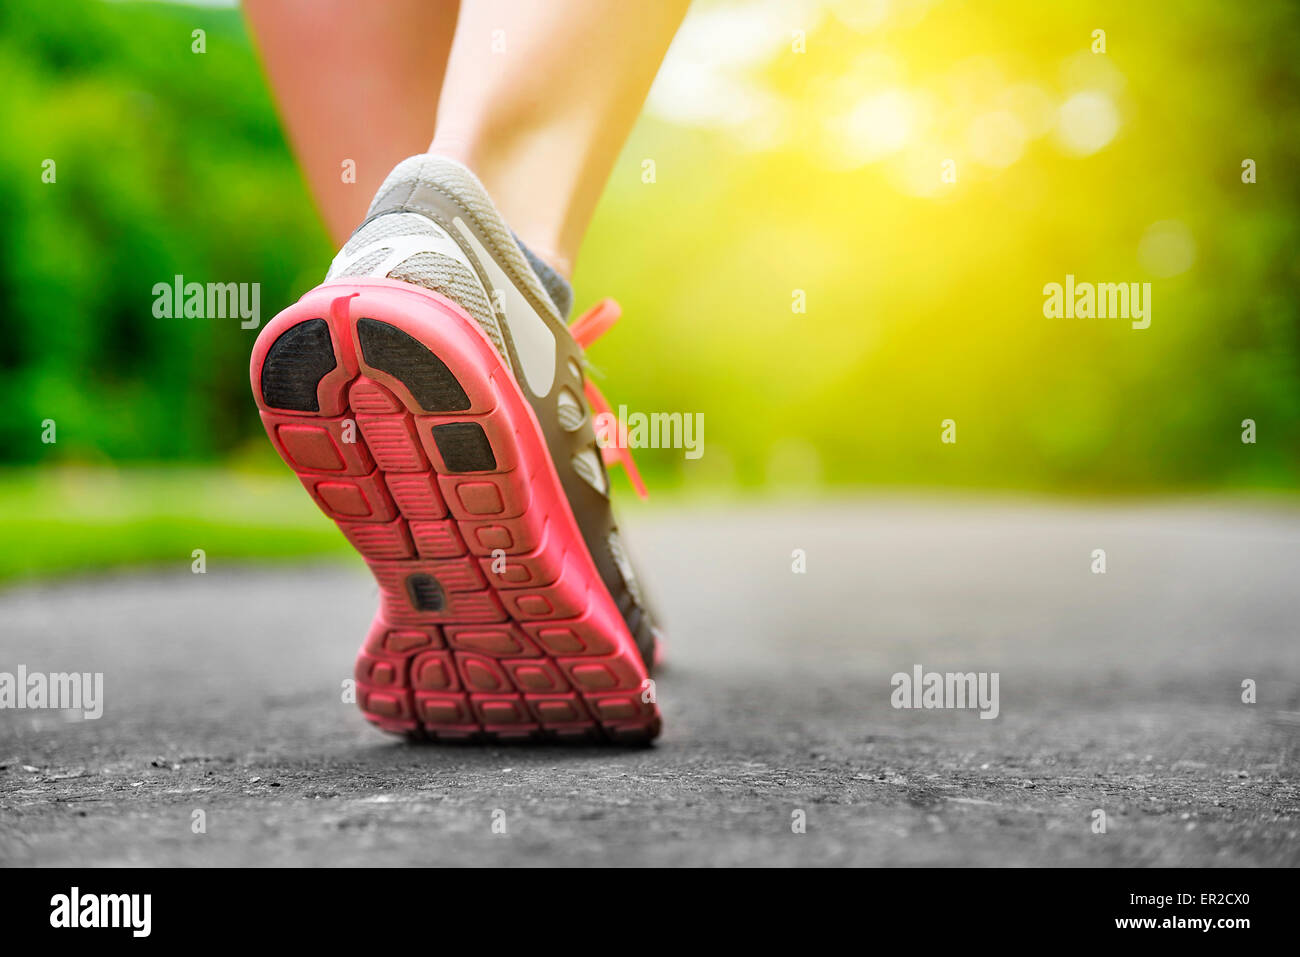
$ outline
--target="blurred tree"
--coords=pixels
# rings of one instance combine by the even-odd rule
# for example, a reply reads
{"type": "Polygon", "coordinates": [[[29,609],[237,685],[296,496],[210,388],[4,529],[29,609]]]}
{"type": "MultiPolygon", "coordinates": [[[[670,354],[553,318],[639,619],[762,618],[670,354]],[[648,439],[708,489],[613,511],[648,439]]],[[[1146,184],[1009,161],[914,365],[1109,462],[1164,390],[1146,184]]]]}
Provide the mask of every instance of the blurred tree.
{"type": "MultiPolygon", "coordinates": [[[[1293,487],[1300,474],[1300,182],[1289,173],[1300,165],[1300,7],[1280,2],[1234,5],[1192,0],[1170,11],[1133,3],[825,3],[791,5],[700,3],[614,176],[578,269],[579,298],[618,295],[629,319],[592,356],[610,398],[634,409],[705,412],[705,455],[696,463],[669,449],[641,453],[643,467],[664,479],[758,485],[803,481],[986,485],[1098,490],[1210,486],[1293,487]],[[1133,331],[1125,321],[1044,318],[1042,287],[1070,274],[1084,281],[1153,283],[1152,327],[1133,331]],[[941,420],[959,422],[956,445],[939,442],[941,420]],[[1243,418],[1259,423],[1255,446],[1239,441],[1243,418]],[[1241,182],[1243,159],[1256,161],[1257,182],[1241,182]],[[1107,29],[1106,53],[1091,52],[1096,28],[1107,29]],[[656,160],[655,183],[641,181],[643,159],[656,160]],[[800,289],[807,311],[791,310],[800,289]]],[[[9,0],[0,10],[0,374],[0,461],[205,460],[228,454],[259,434],[245,375],[253,336],[235,319],[156,318],[152,290],[159,281],[260,282],[263,322],[320,278],[331,253],[285,145],[237,11],[160,4],[9,0]],[[58,421],[58,445],[40,443],[40,422],[58,421]],[[206,30],[206,53],[190,52],[194,29],[206,30]],[[55,160],[56,182],[42,181],[44,160],[55,160]]]]}

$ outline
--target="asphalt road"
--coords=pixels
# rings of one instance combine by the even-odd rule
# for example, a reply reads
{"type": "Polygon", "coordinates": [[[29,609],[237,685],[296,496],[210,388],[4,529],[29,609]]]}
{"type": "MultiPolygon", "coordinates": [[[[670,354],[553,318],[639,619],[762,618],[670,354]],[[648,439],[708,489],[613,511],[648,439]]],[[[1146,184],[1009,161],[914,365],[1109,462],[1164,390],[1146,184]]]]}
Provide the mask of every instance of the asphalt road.
{"type": "Polygon", "coordinates": [[[373,608],[375,589],[360,563],[269,569],[230,565],[209,552],[207,574],[190,574],[188,553],[169,571],[86,579],[0,591],[0,671],[104,671],[106,705],[100,720],[70,720],[56,711],[0,711],[0,862],[8,864],[704,864],[1271,865],[1300,863],[1300,579],[1300,512],[1270,507],[1191,504],[1115,507],[877,499],[858,503],[652,510],[636,514],[630,537],[670,619],[669,664],[657,682],[667,730],[653,749],[409,745],[370,728],[339,692],[373,608]],[[926,670],[999,673],[999,717],[983,721],[974,710],[904,710],[891,707],[891,676],[919,664],[926,670]],[[1242,679],[1257,681],[1257,703],[1242,703],[1242,679]],[[1094,548],[1106,549],[1107,573],[1091,573],[1094,548]],[[791,572],[793,549],[806,552],[806,574],[791,572]]]}

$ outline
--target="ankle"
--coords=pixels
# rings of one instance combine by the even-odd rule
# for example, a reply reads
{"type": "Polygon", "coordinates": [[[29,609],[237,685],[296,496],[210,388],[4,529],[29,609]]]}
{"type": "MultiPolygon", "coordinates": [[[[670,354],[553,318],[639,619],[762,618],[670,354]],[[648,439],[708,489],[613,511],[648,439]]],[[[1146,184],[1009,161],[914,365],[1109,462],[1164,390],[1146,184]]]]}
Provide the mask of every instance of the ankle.
{"type": "Polygon", "coordinates": [[[518,158],[483,149],[481,137],[439,130],[428,149],[428,153],[452,159],[469,169],[479,180],[509,226],[533,254],[567,281],[571,280],[576,254],[563,240],[550,220],[562,215],[565,198],[556,194],[563,191],[558,183],[553,192],[540,194],[536,190],[536,180],[530,174],[526,187],[521,179],[518,158]]]}

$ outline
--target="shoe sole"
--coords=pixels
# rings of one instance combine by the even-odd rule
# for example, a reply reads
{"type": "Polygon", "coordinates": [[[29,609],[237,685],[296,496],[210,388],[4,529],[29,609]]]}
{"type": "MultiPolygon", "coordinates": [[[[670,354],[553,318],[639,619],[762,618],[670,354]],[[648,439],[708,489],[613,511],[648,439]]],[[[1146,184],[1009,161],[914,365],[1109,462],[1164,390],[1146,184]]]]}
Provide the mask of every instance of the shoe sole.
{"type": "Polygon", "coordinates": [[[315,501],[365,559],[380,588],[380,607],[356,661],[357,700],[367,719],[386,731],[436,739],[547,739],[646,742],[657,736],[661,722],[650,682],[634,641],[595,567],[564,494],[535,415],[510,372],[478,325],[455,303],[435,293],[391,279],[340,280],[319,286],[267,323],[256,341],[251,362],[252,387],[268,437],[315,501]]]}

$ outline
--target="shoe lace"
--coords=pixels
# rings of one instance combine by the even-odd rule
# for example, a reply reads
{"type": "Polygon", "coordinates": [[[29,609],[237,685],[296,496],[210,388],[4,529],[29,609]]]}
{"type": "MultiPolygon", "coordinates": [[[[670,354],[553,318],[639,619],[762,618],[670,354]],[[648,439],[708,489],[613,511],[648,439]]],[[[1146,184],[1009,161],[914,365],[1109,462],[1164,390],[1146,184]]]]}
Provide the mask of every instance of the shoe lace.
{"type": "MultiPolygon", "coordinates": [[[[590,376],[584,376],[584,395],[597,417],[596,432],[603,460],[607,467],[617,464],[623,467],[639,498],[648,499],[648,493],[630,450],[620,439],[626,431],[626,424],[612,410],[608,402],[590,376]],[[616,423],[615,435],[610,435],[611,425],[616,423]]],[[[621,316],[621,307],[613,298],[604,298],[569,325],[569,330],[578,344],[585,349],[610,329],[621,316]]]]}

